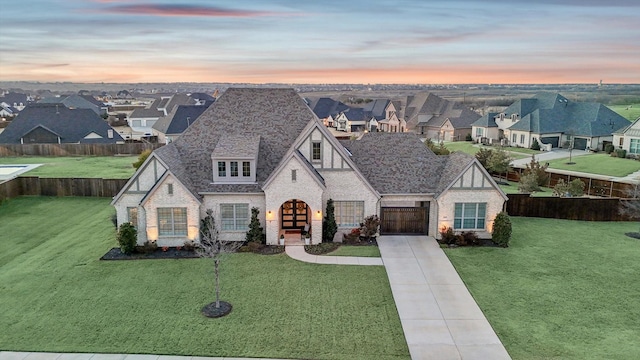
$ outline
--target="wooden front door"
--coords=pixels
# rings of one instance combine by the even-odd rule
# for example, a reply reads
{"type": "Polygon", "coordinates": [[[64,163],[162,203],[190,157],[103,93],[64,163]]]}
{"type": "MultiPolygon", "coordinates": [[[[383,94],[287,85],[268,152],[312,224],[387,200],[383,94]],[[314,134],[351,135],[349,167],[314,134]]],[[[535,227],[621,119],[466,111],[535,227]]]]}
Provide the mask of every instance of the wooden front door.
{"type": "Polygon", "coordinates": [[[281,220],[281,229],[295,229],[304,230],[305,226],[308,222],[307,217],[308,211],[308,207],[306,203],[300,200],[293,199],[284,203],[281,208],[282,213],[281,220]]]}

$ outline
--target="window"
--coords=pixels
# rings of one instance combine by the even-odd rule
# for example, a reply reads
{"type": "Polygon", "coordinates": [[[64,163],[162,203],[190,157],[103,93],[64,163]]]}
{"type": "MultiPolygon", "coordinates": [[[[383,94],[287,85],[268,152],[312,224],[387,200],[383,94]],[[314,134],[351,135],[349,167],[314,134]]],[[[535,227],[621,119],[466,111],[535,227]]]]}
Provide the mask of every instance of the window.
{"type": "Polygon", "coordinates": [[[297,178],[297,171],[298,170],[295,169],[291,170],[291,176],[292,182],[296,182],[297,178]]]}
{"type": "Polygon", "coordinates": [[[249,219],[249,204],[220,204],[221,214],[221,226],[222,230],[234,230],[245,231],[248,229],[249,219]]]}
{"type": "Polygon", "coordinates": [[[251,171],[250,162],[246,161],[245,160],[242,164],[242,172],[244,177],[248,177],[251,176],[251,171]]]}
{"type": "Polygon", "coordinates": [[[168,192],[169,195],[173,195],[173,184],[167,184],[167,188],[168,192]]]}
{"type": "Polygon", "coordinates": [[[335,212],[335,216],[338,227],[353,227],[358,226],[364,217],[364,201],[334,201],[335,212]]]}
{"type": "Polygon", "coordinates": [[[142,120],[132,120],[132,125],[130,126],[135,127],[142,127],[142,120]]]}
{"type": "Polygon", "coordinates": [[[187,235],[187,208],[157,208],[158,216],[158,220],[159,236],[172,236],[187,235]]]}
{"type": "Polygon", "coordinates": [[[316,161],[321,160],[321,144],[319,141],[315,141],[313,142],[312,143],[312,160],[316,161]]]}
{"type": "Polygon", "coordinates": [[[127,219],[137,230],[138,224],[138,211],[137,207],[127,207],[127,219]]]}
{"type": "Polygon", "coordinates": [[[230,176],[233,177],[238,177],[238,162],[236,161],[231,161],[230,164],[230,176]]]}
{"type": "Polygon", "coordinates": [[[221,177],[226,177],[226,162],[222,161],[218,161],[218,176],[221,177]]]}
{"type": "Polygon", "coordinates": [[[522,134],[520,136],[520,143],[523,144],[524,144],[525,140],[525,136],[526,135],[522,134]]]}
{"type": "Polygon", "coordinates": [[[640,152],[640,139],[630,139],[630,142],[629,153],[635,154],[639,154],[640,152]]]}
{"type": "Polygon", "coordinates": [[[454,225],[454,229],[485,229],[486,203],[456,203],[455,206],[454,225]]]}
{"type": "Polygon", "coordinates": [[[482,137],[483,135],[483,128],[476,128],[476,137],[482,137]]]}
{"type": "Polygon", "coordinates": [[[513,134],[512,137],[512,142],[515,143],[516,143],[517,138],[517,134],[513,134]]]}

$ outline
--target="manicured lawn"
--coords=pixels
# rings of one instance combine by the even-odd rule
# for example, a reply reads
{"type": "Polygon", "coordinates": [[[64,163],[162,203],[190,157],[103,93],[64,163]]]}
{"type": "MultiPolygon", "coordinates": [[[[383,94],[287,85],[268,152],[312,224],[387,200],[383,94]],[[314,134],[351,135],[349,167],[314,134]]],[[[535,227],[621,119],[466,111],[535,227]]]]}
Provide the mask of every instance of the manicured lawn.
{"type": "Polygon", "coordinates": [[[513,359],[633,359],[640,355],[640,283],[637,278],[640,273],[640,241],[625,236],[623,232],[638,231],[638,223],[588,222],[533,218],[512,218],[514,228],[511,247],[507,248],[468,248],[446,249],[447,254],[513,359]]]}
{"type": "Polygon", "coordinates": [[[368,257],[381,257],[378,246],[357,246],[341,245],[339,248],[332,252],[325,255],[334,256],[345,256],[368,257]]]}
{"type": "MultiPolygon", "coordinates": [[[[480,148],[493,149],[497,149],[497,147],[487,146],[477,146],[473,142],[459,141],[457,142],[446,142],[445,147],[451,151],[459,151],[474,155],[478,152],[480,148]]],[[[541,151],[535,151],[530,149],[524,148],[520,148],[504,147],[504,150],[509,152],[513,159],[520,159],[530,157],[530,154],[537,154],[541,151]]]]}
{"type": "Polygon", "coordinates": [[[15,164],[44,164],[33,170],[23,174],[23,176],[37,176],[45,178],[71,177],[82,178],[108,178],[112,179],[121,178],[127,179],[136,171],[131,164],[137,160],[137,156],[98,156],[76,157],[24,157],[0,157],[0,164],[8,165],[15,164]]]}
{"type": "Polygon", "coordinates": [[[23,197],[3,203],[0,207],[0,274],[0,349],[26,351],[140,353],[241,357],[349,359],[408,359],[409,355],[384,267],[322,265],[297,262],[283,255],[232,254],[221,266],[223,298],[234,305],[231,315],[218,319],[209,319],[200,315],[200,307],[214,300],[211,261],[207,259],[117,261],[98,261],[99,257],[115,245],[115,230],[110,219],[113,212],[108,199],[23,197]]]}
{"type": "MultiPolygon", "coordinates": [[[[518,189],[519,182],[508,181],[508,185],[499,184],[500,188],[507,194],[515,194],[520,193],[518,189]]],[[[533,193],[532,196],[538,197],[553,196],[553,189],[544,187],[540,187],[542,191],[533,193]]]]}
{"type": "Polygon", "coordinates": [[[624,117],[631,121],[633,121],[640,117],[640,104],[634,104],[630,105],[608,105],[609,108],[624,117]]]}
{"type": "Polygon", "coordinates": [[[568,159],[558,159],[549,161],[549,168],[582,172],[596,174],[620,177],[625,176],[640,170],[640,161],[629,159],[615,158],[603,153],[585,155],[572,158],[573,165],[567,165],[568,159]]]}

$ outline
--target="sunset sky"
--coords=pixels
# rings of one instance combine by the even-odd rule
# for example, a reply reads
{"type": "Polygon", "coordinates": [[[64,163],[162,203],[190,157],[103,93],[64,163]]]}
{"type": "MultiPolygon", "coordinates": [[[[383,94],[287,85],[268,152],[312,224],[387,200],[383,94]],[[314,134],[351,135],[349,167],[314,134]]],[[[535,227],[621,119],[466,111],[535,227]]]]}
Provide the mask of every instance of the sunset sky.
{"type": "Polygon", "coordinates": [[[640,0],[369,0],[365,1],[333,0],[218,1],[208,0],[175,1],[133,0],[2,0],[0,4],[0,81],[148,82],[351,83],[581,83],[640,83],[640,0]]]}

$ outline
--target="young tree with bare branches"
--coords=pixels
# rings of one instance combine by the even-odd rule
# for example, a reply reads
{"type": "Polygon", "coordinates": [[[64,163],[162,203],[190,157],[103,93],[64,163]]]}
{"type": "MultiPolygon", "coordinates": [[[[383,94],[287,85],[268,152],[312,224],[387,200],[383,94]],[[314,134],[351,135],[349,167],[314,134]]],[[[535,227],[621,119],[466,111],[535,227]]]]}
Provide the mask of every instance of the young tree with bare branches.
{"type": "MultiPolygon", "coordinates": [[[[624,198],[620,198],[620,205],[619,210],[620,214],[628,216],[629,218],[633,218],[640,219],[640,178],[634,180],[635,181],[633,185],[624,191],[624,198]]],[[[636,233],[627,233],[627,235],[636,238],[640,238],[640,231],[636,233]]]]}
{"type": "Polygon", "coordinates": [[[229,313],[232,308],[231,304],[220,300],[220,262],[226,254],[234,253],[241,247],[243,243],[239,241],[224,241],[220,239],[212,209],[207,209],[205,218],[201,219],[200,235],[200,243],[196,245],[196,252],[200,257],[213,259],[214,269],[215,293],[215,302],[208,304],[202,309],[202,313],[208,317],[220,317],[229,313]]]}

